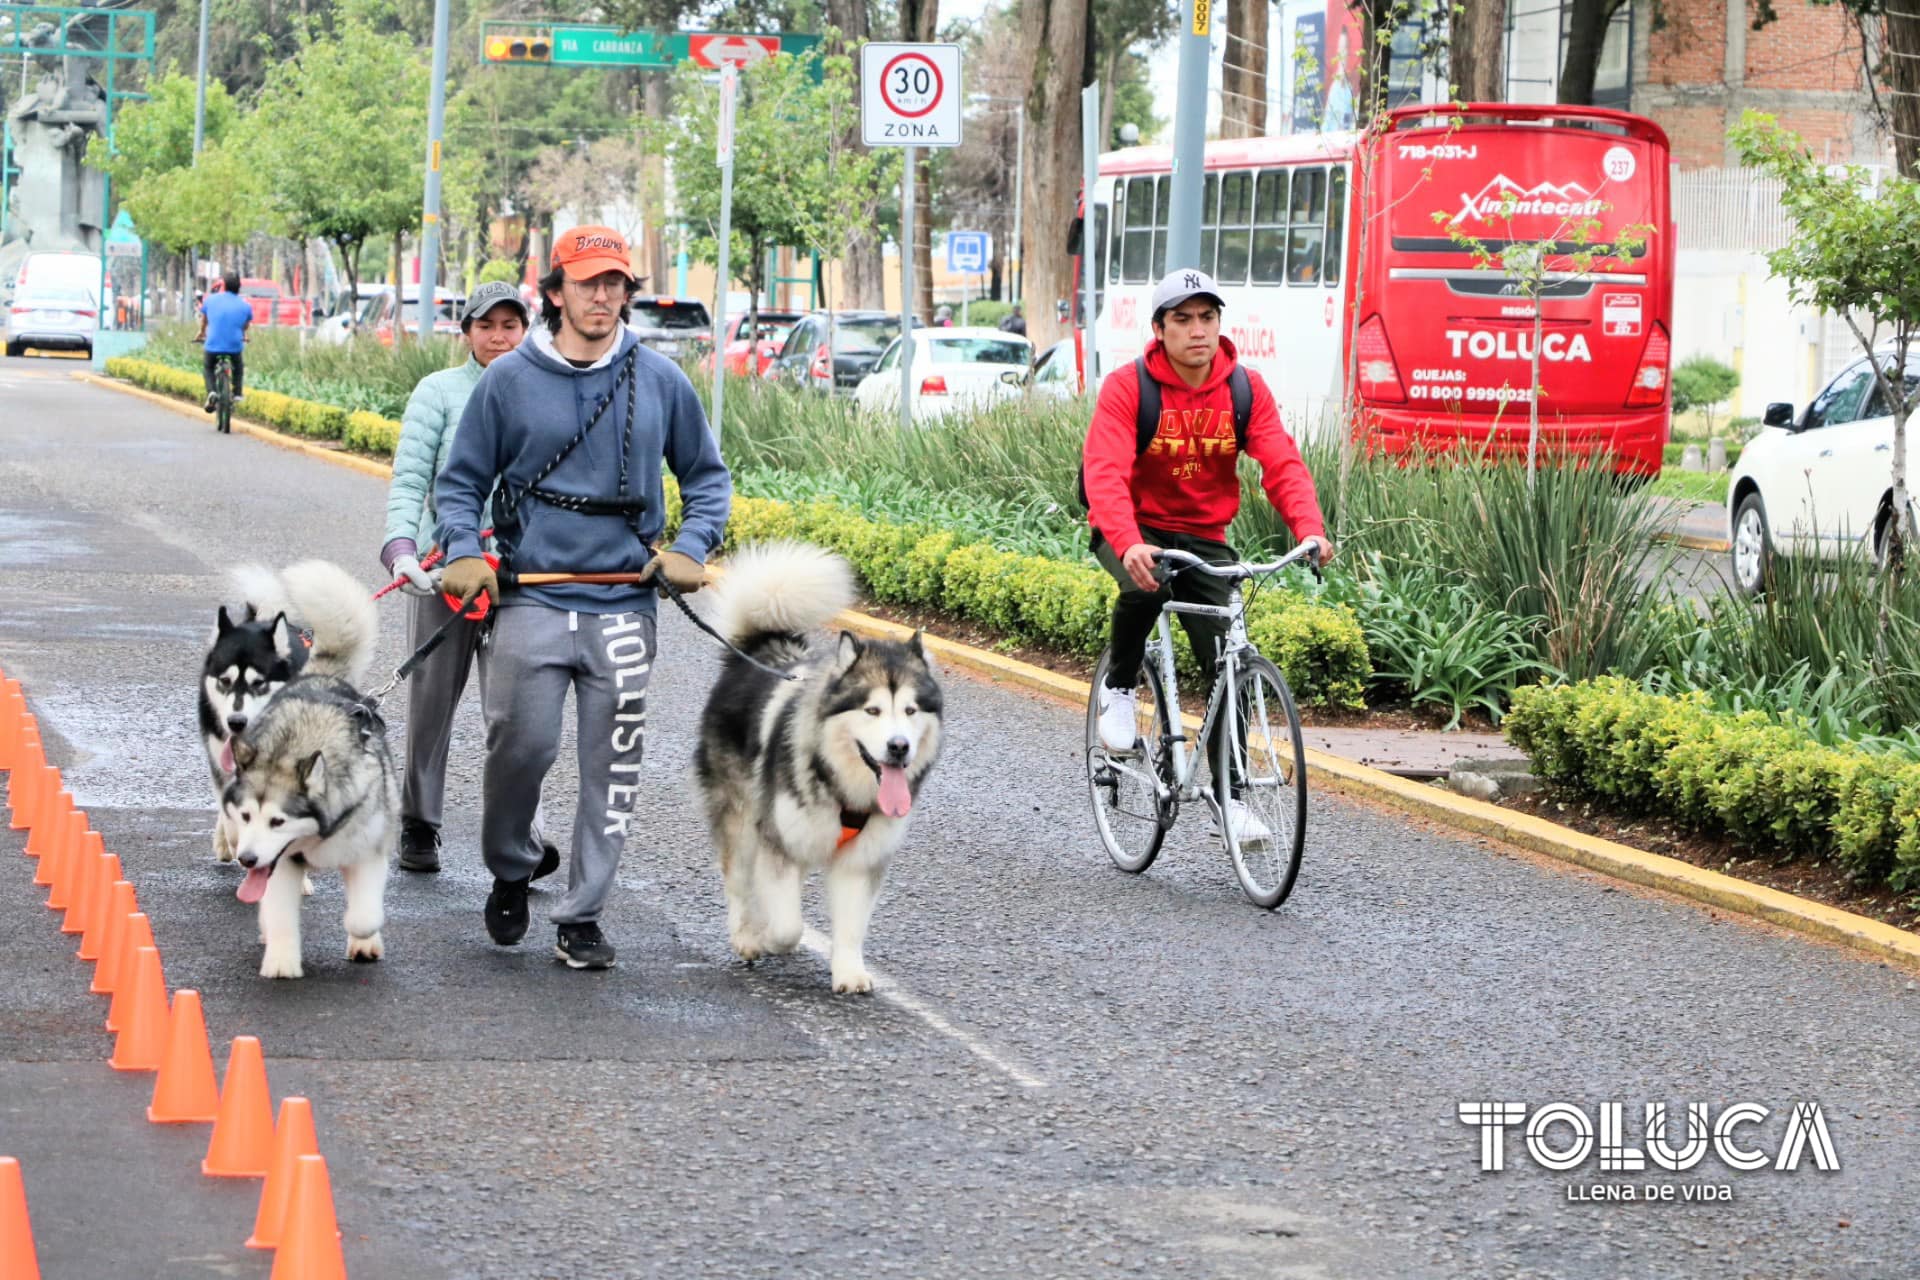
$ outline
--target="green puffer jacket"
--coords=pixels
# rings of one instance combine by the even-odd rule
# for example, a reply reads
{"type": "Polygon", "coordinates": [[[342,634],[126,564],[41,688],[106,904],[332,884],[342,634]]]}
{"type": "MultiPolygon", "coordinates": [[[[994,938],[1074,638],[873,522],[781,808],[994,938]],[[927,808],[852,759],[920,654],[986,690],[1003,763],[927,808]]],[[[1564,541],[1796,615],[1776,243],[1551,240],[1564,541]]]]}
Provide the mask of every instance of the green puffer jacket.
{"type": "Polygon", "coordinates": [[[433,485],[449,456],[461,415],[484,369],[470,354],[463,365],[426,376],[413,390],[403,413],[403,428],[393,456],[393,474],[389,489],[387,523],[382,547],[400,537],[413,540],[419,557],[423,558],[436,541],[437,518],[433,505],[433,485]]]}

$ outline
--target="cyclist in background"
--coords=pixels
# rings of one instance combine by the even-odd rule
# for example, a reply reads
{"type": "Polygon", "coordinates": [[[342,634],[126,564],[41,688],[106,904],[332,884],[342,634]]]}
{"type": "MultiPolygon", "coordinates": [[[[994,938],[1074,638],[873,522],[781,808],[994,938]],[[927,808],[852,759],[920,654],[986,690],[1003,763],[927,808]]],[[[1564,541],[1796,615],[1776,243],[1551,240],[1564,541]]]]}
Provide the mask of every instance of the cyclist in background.
{"type": "MultiPolygon", "coordinates": [[[[1225,542],[1226,529],[1239,511],[1240,489],[1236,463],[1242,449],[1260,464],[1264,492],[1301,543],[1313,543],[1320,564],[1333,557],[1314,483],[1260,373],[1239,367],[1234,345],[1221,335],[1222,302],[1219,288],[1205,272],[1178,269],[1161,280],[1152,297],[1153,340],[1141,358],[1105,377],[1083,451],[1083,469],[1094,555],[1121,586],[1111,623],[1109,685],[1099,691],[1099,734],[1110,751],[1131,750],[1137,734],[1136,683],[1146,644],[1167,600],[1225,606],[1232,590],[1229,581],[1198,572],[1177,575],[1165,586],[1154,578],[1156,548],[1182,549],[1212,563],[1234,563],[1239,557],[1225,542]],[[1139,422],[1143,388],[1157,393],[1161,409],[1149,435],[1139,422]]],[[[1224,619],[1184,614],[1179,616],[1211,689],[1228,623],[1224,619]]],[[[1264,839],[1257,820],[1235,798],[1227,807],[1241,840],[1264,839]]]]}
{"type": "Polygon", "coordinates": [[[240,296],[241,280],[237,272],[227,272],[222,279],[222,289],[209,294],[199,308],[200,324],[194,341],[206,343],[203,359],[203,375],[207,392],[203,408],[206,413],[215,411],[214,374],[217,356],[230,356],[233,401],[237,404],[243,397],[243,351],[252,317],[252,307],[240,296]]]}

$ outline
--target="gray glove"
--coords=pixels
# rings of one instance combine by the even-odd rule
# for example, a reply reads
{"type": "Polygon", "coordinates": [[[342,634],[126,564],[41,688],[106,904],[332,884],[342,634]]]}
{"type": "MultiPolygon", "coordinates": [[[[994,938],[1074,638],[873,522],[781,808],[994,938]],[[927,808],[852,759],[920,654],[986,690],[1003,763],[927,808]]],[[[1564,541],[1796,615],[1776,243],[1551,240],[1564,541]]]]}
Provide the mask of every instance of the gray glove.
{"type": "Polygon", "coordinates": [[[439,594],[438,578],[424,570],[417,558],[411,555],[401,555],[394,560],[392,570],[400,582],[403,593],[416,596],[434,596],[439,594]]]}

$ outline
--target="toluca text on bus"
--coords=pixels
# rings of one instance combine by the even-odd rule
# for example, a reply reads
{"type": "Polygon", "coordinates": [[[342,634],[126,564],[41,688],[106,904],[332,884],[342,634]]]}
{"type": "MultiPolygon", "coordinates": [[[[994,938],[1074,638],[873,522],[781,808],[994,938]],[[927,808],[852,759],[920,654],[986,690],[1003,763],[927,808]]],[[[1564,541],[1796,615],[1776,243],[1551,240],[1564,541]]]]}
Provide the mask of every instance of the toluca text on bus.
{"type": "MultiPolygon", "coordinates": [[[[1200,263],[1223,288],[1225,336],[1271,386],[1296,437],[1343,425],[1387,452],[1465,445],[1524,451],[1534,396],[1548,449],[1611,453],[1621,473],[1657,474],[1669,428],[1673,245],[1666,136],[1648,119],[1599,108],[1500,104],[1398,109],[1378,131],[1230,140],[1206,147],[1200,263]]],[[[1152,337],[1148,296],[1166,268],[1171,149],[1145,146],[1106,154],[1100,161],[1091,236],[1074,236],[1096,259],[1093,376],[1124,366],[1152,337]]]]}

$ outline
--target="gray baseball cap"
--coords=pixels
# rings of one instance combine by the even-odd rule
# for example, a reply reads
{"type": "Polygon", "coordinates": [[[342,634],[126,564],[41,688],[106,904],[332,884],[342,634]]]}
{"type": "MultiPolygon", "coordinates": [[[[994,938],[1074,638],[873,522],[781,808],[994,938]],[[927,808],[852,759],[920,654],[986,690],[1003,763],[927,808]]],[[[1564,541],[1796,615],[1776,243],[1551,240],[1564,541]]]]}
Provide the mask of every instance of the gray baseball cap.
{"type": "Polygon", "coordinates": [[[528,320],[528,309],[515,285],[506,282],[494,281],[479,286],[468,297],[459,319],[463,325],[485,314],[494,307],[501,304],[510,304],[519,311],[523,324],[528,320]]]}
{"type": "Polygon", "coordinates": [[[1209,274],[1195,269],[1180,269],[1169,273],[1157,285],[1151,298],[1151,313],[1155,317],[1195,296],[1207,295],[1219,306],[1224,306],[1224,299],[1218,286],[1209,274]]]}

